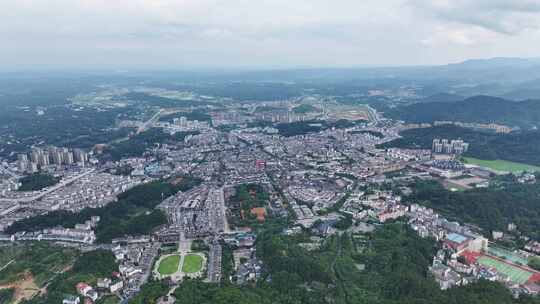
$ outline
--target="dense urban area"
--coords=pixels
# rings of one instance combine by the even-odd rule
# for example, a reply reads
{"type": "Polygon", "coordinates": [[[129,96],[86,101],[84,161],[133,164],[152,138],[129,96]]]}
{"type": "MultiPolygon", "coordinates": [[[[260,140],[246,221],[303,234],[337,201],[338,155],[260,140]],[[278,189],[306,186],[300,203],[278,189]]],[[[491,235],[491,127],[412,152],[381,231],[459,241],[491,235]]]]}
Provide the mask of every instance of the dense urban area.
{"type": "Polygon", "coordinates": [[[382,83],[350,87],[312,82],[295,85],[272,82],[162,85],[155,79],[131,84],[92,85],[90,89],[73,84],[63,91],[55,87],[69,84],[48,84],[52,90],[37,94],[33,90],[1,95],[12,102],[0,106],[0,303],[106,303],[517,303],[540,303],[540,195],[540,137],[532,119],[499,118],[498,114],[454,115],[444,107],[482,108],[486,102],[505,103],[501,98],[479,96],[452,101],[426,101],[457,96],[430,95],[426,86],[382,83]]]}

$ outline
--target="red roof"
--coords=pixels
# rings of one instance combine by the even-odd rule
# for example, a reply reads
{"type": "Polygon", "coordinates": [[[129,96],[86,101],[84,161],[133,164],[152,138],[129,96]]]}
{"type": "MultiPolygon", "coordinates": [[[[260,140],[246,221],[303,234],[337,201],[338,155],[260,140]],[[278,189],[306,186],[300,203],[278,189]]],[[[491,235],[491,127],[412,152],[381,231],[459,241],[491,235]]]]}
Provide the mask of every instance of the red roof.
{"type": "Polygon", "coordinates": [[[89,285],[83,282],[81,282],[77,284],[76,287],[76,288],[80,290],[84,289],[91,286],[89,286],[89,285]]]}
{"type": "Polygon", "coordinates": [[[464,256],[468,264],[474,264],[479,256],[481,255],[481,253],[468,251],[465,251],[461,253],[461,256],[464,256]]]}
{"type": "Polygon", "coordinates": [[[536,283],[540,282],[540,273],[535,273],[529,278],[528,283],[536,283]]]}

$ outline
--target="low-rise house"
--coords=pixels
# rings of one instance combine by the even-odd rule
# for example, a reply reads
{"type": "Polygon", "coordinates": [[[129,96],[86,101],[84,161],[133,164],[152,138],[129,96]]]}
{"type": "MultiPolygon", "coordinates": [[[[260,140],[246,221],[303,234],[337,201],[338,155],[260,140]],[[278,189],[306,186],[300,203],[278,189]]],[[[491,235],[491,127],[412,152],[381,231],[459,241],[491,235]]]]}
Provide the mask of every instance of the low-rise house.
{"type": "Polygon", "coordinates": [[[105,289],[109,289],[110,286],[112,281],[111,280],[110,278],[99,278],[97,281],[97,287],[105,289]]]}
{"type": "Polygon", "coordinates": [[[110,292],[113,293],[120,291],[123,287],[124,286],[123,281],[118,281],[116,282],[111,284],[110,287],[110,292]]]}
{"type": "Polygon", "coordinates": [[[78,296],[70,295],[68,296],[67,296],[63,299],[62,304],[80,304],[80,298],[78,296]]]}

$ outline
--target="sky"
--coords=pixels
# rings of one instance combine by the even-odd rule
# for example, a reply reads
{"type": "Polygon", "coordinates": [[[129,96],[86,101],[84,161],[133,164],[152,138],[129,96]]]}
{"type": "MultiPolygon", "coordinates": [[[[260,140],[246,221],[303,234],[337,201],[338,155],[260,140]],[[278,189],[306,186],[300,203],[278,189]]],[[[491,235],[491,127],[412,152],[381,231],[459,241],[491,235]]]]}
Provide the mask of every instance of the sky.
{"type": "Polygon", "coordinates": [[[425,65],[453,63],[469,59],[499,57],[540,57],[540,0],[100,0],[0,0],[0,66],[87,66],[98,65],[113,66],[132,65],[178,67],[333,67],[425,65]]]}

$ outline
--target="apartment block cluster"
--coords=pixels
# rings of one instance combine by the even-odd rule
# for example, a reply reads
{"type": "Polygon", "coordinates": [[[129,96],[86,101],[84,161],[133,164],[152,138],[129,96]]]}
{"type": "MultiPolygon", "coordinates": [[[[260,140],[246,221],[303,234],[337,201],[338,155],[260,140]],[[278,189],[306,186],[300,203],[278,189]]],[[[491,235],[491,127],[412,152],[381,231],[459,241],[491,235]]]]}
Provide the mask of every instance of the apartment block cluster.
{"type": "Polygon", "coordinates": [[[256,118],[264,121],[270,121],[276,123],[289,123],[301,121],[305,121],[313,118],[311,116],[300,114],[296,114],[290,111],[282,110],[278,110],[280,111],[276,111],[261,113],[256,113],[256,118]]]}
{"type": "Polygon", "coordinates": [[[184,115],[179,118],[174,118],[172,123],[167,122],[157,123],[156,126],[161,126],[165,132],[172,134],[179,132],[197,131],[207,129],[210,127],[209,123],[206,121],[192,120],[188,120],[184,115]]]}
{"type": "Polygon", "coordinates": [[[0,232],[4,230],[15,222],[30,217],[35,216],[57,210],[68,210],[74,212],[78,212],[85,208],[93,208],[102,207],[117,200],[117,195],[130,189],[146,181],[138,177],[122,176],[96,172],[94,168],[78,168],[65,173],[62,179],[57,185],[38,191],[0,191],[0,232]]]}
{"type": "Polygon", "coordinates": [[[43,168],[53,164],[58,165],[72,165],[76,163],[82,165],[88,162],[88,153],[81,149],[76,149],[60,148],[51,146],[44,149],[40,148],[32,148],[31,152],[27,154],[26,153],[18,154],[18,168],[20,172],[34,173],[43,168]]]}
{"type": "Polygon", "coordinates": [[[77,182],[59,189],[43,197],[36,207],[39,206],[48,211],[59,209],[77,212],[85,208],[93,208],[102,207],[116,200],[117,195],[130,189],[136,186],[142,182],[139,178],[120,176],[104,173],[96,173],[96,172],[79,179],[77,182]]]}
{"type": "Polygon", "coordinates": [[[443,139],[434,139],[432,143],[432,152],[439,154],[453,154],[460,155],[468,151],[469,143],[465,142],[460,139],[455,140],[443,139]]]}

